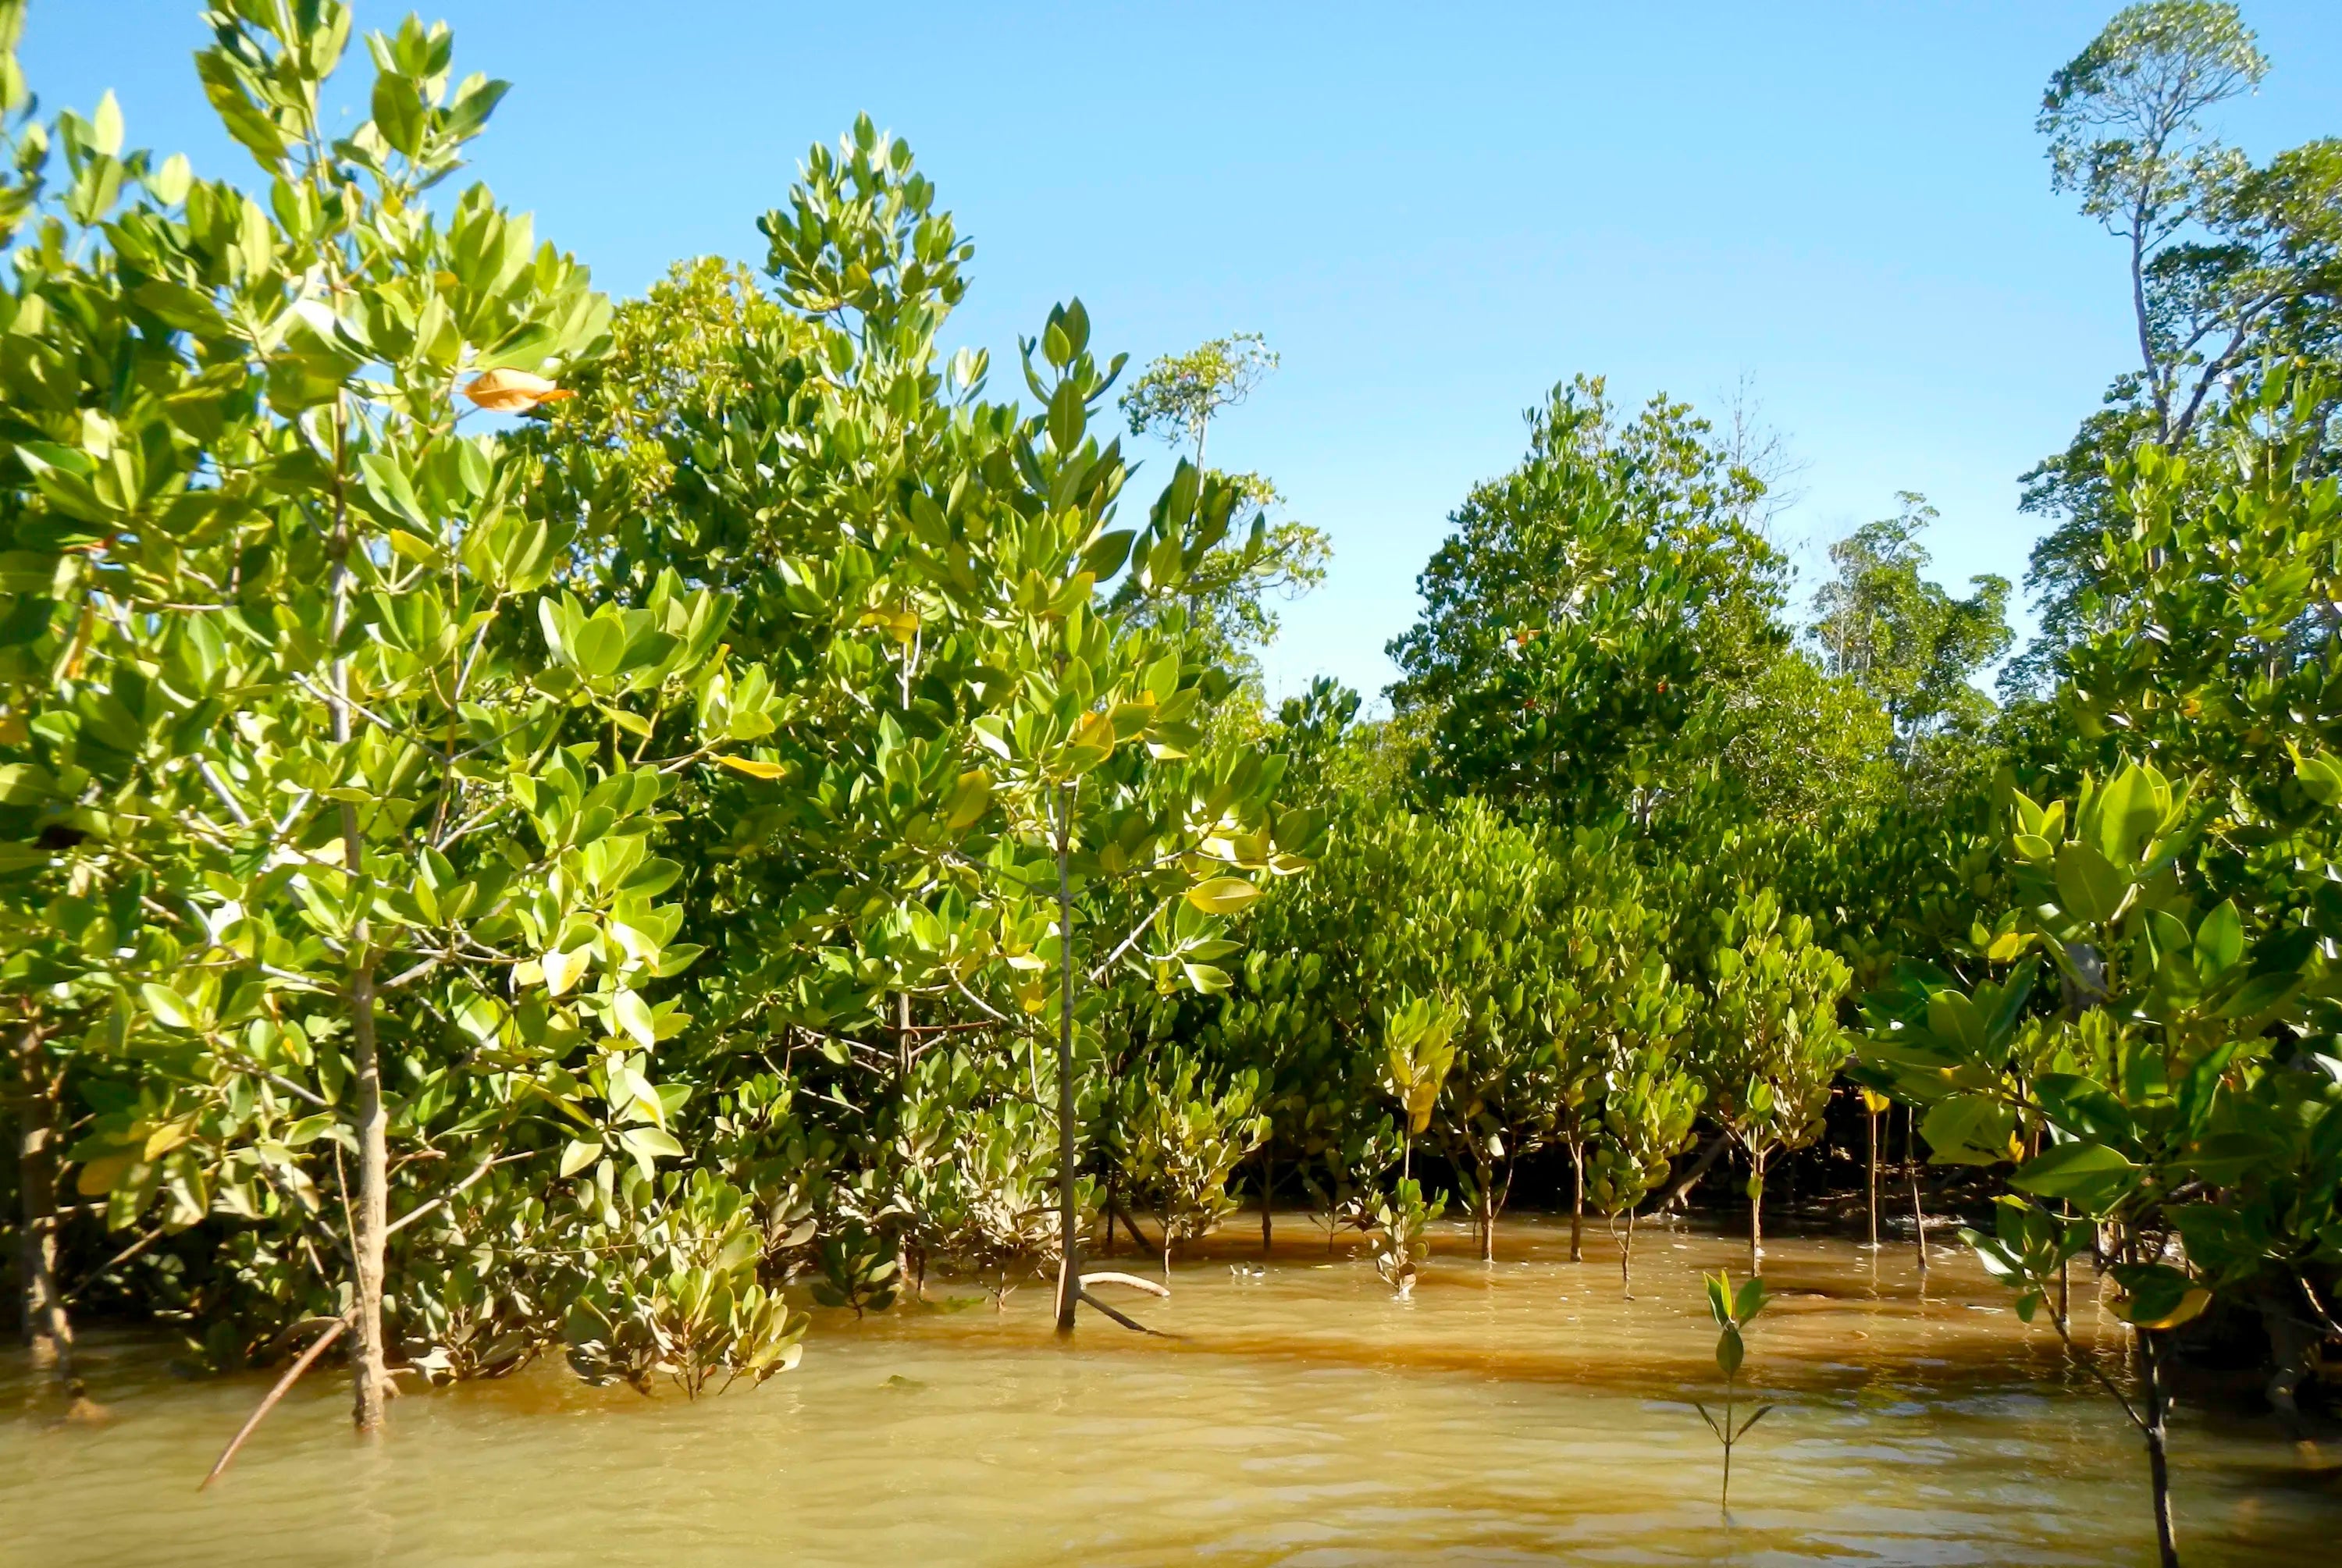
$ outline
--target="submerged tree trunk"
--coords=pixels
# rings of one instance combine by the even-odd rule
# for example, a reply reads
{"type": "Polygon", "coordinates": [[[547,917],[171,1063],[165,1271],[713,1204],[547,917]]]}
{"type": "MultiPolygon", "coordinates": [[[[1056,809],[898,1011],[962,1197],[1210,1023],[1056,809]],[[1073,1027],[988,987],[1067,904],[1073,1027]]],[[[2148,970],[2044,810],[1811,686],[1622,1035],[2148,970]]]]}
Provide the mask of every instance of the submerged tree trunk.
{"type": "Polygon", "coordinates": [[[1623,1293],[1627,1300],[1632,1300],[1630,1265],[1634,1232],[1637,1213],[1636,1207],[1629,1207],[1626,1215],[1626,1225],[1620,1251],[1620,1263],[1623,1293]]]}
{"type": "Polygon", "coordinates": [[[1910,1189],[1915,1226],[1915,1242],[1918,1271],[1924,1275],[1929,1268],[1926,1241],[1926,1219],[1921,1200],[1921,1193],[1917,1165],[1914,1164],[1909,1168],[1910,1189]]]}
{"type": "Polygon", "coordinates": [[[1866,1108],[1867,1113],[1868,1134],[1867,1155],[1867,1212],[1870,1246],[1875,1252],[1878,1244],[1878,1212],[1880,1194],[1879,1164],[1879,1112],[1866,1108]]]}
{"type": "Polygon", "coordinates": [[[1573,1202],[1570,1235],[1570,1262],[1582,1263],[1582,1233],[1585,1194],[1584,1151],[1582,1142],[1573,1141],[1570,1145],[1573,1168],[1573,1202]]]}
{"type": "Polygon", "coordinates": [[[2147,1330],[2137,1333],[2146,1381],[2146,1418],[2143,1430],[2148,1453],[2160,1568],[2179,1568],[2173,1522],[2167,1447],[2167,1426],[2169,1403],[2164,1372],[2165,1347],[2159,1343],[2157,1331],[2147,1330]]]}
{"type": "Polygon", "coordinates": [[[1273,1156],[1264,1149],[1261,1187],[1261,1236],[1262,1254],[1265,1260],[1270,1256],[1273,1243],[1272,1212],[1274,1183],[1274,1166],[1273,1156]]]}
{"type": "Polygon", "coordinates": [[[1751,1174],[1749,1187],[1751,1204],[1750,1227],[1750,1272],[1753,1276],[1761,1271],[1762,1249],[1761,1213],[1765,1183],[1765,1171],[1769,1152],[1752,1149],[1750,1153],[1751,1174]]]}
{"type": "Polygon", "coordinates": [[[23,1336],[34,1367],[49,1370],[59,1383],[69,1387],[74,1383],[72,1330],[57,1276],[57,1219],[55,1208],[57,1085],[44,1062],[45,1031],[36,1024],[27,1024],[17,1042],[18,1064],[24,1095],[19,1124],[18,1173],[21,1205],[20,1272],[23,1336]]]}

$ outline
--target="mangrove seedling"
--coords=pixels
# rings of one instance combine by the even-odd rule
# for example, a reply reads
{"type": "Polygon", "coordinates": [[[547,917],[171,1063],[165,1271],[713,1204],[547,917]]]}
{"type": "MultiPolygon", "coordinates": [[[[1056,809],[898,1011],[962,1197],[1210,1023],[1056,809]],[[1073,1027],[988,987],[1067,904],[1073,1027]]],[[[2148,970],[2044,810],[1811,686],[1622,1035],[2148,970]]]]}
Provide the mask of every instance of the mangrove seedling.
{"type": "Polygon", "coordinates": [[[1696,1400],[1695,1405],[1721,1443],[1724,1453],[1721,1504],[1727,1511],[1733,1447],[1775,1406],[1760,1404],[1746,1420],[1736,1425],[1736,1375],[1745,1359],[1744,1327],[1767,1305],[1766,1288],[1761,1276],[1752,1276],[1735,1293],[1726,1272],[1705,1277],[1710,1312],[1720,1329],[1715,1357],[1726,1380],[1726,1393],[1721,1420],[1696,1400]]]}

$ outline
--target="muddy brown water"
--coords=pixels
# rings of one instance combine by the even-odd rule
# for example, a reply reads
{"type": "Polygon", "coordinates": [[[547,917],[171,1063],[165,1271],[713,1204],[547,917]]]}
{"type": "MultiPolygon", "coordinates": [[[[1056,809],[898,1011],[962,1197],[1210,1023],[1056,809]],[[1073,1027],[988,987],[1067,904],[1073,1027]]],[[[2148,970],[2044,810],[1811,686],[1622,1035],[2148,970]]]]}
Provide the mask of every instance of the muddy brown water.
{"type": "MultiPolygon", "coordinates": [[[[0,1564],[128,1564],[1376,1563],[2128,1564],[2152,1561],[2144,1457],[2117,1410],[2045,1328],[2027,1328],[1965,1253],[1942,1251],[1922,1287],[1909,1248],[1785,1238],[1767,1248],[1776,1303],[1751,1329],[1747,1383],[1776,1409],[1736,1453],[1730,1517],[1717,1507],[1718,1449],[1689,1402],[1719,1394],[1700,1272],[1746,1269],[1746,1242],[1679,1226],[1638,1233],[1634,1300],[1624,1299],[1608,1238],[1590,1231],[1585,1264],[1567,1263],[1566,1223],[1507,1220],[1496,1265],[1481,1265],[1461,1231],[1444,1231],[1416,1299],[1396,1303],[1346,1243],[1334,1252],[1296,1215],[1265,1269],[1241,1230],[1176,1267],[1170,1301],[1129,1296],[1133,1312],[1178,1338],[1146,1339],[1091,1318],[1070,1345],[1048,1333],[1046,1290],[1027,1285],[1005,1303],[817,1316],[798,1371],[701,1402],[583,1386],[549,1363],[506,1381],[402,1398],[382,1442],[350,1437],[343,1383],[321,1375],[292,1394],[211,1493],[195,1485],[269,1379],[177,1380],[153,1343],[100,1335],[85,1358],[105,1422],[58,1425],[15,1353],[0,1362],[0,1564]]],[[[2342,1563],[2342,1445],[2297,1450],[2264,1421],[2181,1406],[2173,1440],[2184,1557],[2193,1566],[2342,1563]]],[[[2077,1335],[2121,1375],[2120,1339],[2085,1284],[2076,1295],[2077,1335]]]]}

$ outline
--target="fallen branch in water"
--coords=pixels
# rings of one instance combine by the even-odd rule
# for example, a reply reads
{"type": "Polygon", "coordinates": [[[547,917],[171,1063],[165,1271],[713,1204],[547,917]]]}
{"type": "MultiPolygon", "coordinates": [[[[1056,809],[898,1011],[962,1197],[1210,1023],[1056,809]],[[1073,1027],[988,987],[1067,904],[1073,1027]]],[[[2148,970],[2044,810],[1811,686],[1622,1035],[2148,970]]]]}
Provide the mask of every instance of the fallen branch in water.
{"type": "Polygon", "coordinates": [[[1116,1202],[1111,1207],[1109,1214],[1109,1230],[1115,1218],[1119,1218],[1129,1233],[1134,1243],[1145,1251],[1156,1254],[1164,1251],[1161,1246],[1148,1243],[1135,1219],[1124,1206],[1116,1202]]]}
{"type": "Polygon", "coordinates": [[[1170,1290],[1161,1283],[1135,1275],[1116,1272],[1096,1272],[1082,1274],[1079,1281],[1080,1286],[1085,1290],[1093,1284],[1108,1283],[1129,1287],[1166,1299],[1170,1296],[1170,1290]]]}
{"type": "Polygon", "coordinates": [[[347,1315],[335,1320],[289,1367],[232,1439],[198,1487],[199,1493],[206,1488],[227,1468],[243,1444],[291,1387],[334,1342],[350,1326],[351,1319],[347,1315]]]}
{"type": "Polygon", "coordinates": [[[1697,1160],[1670,1183],[1661,1195],[1656,1208],[1659,1213],[1679,1205],[1726,1150],[1729,1142],[1729,1134],[1719,1133],[1705,1148],[1697,1160]]]}
{"type": "Polygon", "coordinates": [[[1149,1327],[1129,1317],[1097,1298],[1086,1289],[1077,1290],[1077,1299],[1127,1329],[1155,1337],[1170,1339],[1179,1337],[1149,1327]]]}

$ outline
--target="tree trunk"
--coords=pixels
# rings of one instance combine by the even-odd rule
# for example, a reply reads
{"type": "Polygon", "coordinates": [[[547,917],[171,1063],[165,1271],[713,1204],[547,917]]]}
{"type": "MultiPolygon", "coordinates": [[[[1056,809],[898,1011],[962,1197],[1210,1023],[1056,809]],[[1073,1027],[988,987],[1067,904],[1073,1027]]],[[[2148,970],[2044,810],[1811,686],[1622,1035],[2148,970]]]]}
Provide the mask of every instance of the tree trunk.
{"type": "Polygon", "coordinates": [[[1265,1260],[1271,1255],[1273,1242],[1272,1221],[1272,1209],[1274,1184],[1274,1156],[1264,1149],[1261,1187],[1261,1236],[1262,1254],[1265,1260]]]}
{"type": "Polygon", "coordinates": [[[45,1033],[38,1024],[27,1024],[18,1041],[18,1063],[24,1094],[19,1126],[18,1171],[21,1203],[20,1272],[23,1334],[34,1367],[50,1370],[58,1383],[70,1387],[74,1382],[72,1330],[57,1277],[57,1219],[55,1209],[57,1084],[45,1066],[44,1049],[45,1033]]]}
{"type": "Polygon", "coordinates": [[[1926,1221],[1921,1200],[1921,1193],[1917,1164],[1914,1164],[1909,1167],[1910,1188],[1915,1225],[1915,1244],[1919,1273],[1924,1276],[1929,1268],[1926,1242],[1926,1221]]]}
{"type": "Polygon", "coordinates": [[[2167,1423],[2169,1404],[2164,1374],[2164,1350],[2155,1331],[2139,1331],[2137,1337],[2146,1375],[2147,1413],[2145,1435],[2148,1453],[2160,1568],[2179,1568],[2174,1531],[2167,1448],[2167,1423]]]}
{"type": "Polygon", "coordinates": [[[1103,1249],[1103,1256],[1111,1257],[1115,1255],[1116,1194],[1115,1184],[1116,1173],[1115,1162],[1110,1158],[1105,1162],[1106,1167],[1104,1178],[1104,1196],[1105,1216],[1103,1249]]]}
{"type": "Polygon", "coordinates": [[[1626,1230],[1621,1248],[1620,1260],[1623,1293],[1627,1300],[1632,1301],[1630,1265],[1632,1246],[1637,1210],[1631,1206],[1627,1212],[1626,1230]]]}
{"type": "Polygon", "coordinates": [[[1480,1164],[1477,1201],[1482,1260],[1485,1265],[1494,1263],[1494,1231],[1500,1198],[1495,1182],[1493,1165],[1483,1161],[1480,1164]]]}
{"type": "MultiPolygon", "coordinates": [[[[353,1417],[360,1433],[374,1433],[383,1424],[389,1389],[383,1316],[387,1229],[386,1122],[375,1027],[375,958],[371,946],[371,921],[362,914],[352,927],[350,1001],[359,1190],[348,1237],[354,1267],[353,1417]]],[[[339,653],[353,587],[347,558],[351,542],[346,506],[349,464],[345,404],[337,398],[332,414],[335,454],[332,642],[335,650],[329,705],[335,741],[345,749],[353,738],[348,660],[339,653]]],[[[344,799],[337,808],[344,872],[362,890],[357,907],[365,908],[364,841],[356,804],[344,799]]]]}
{"type": "Polygon", "coordinates": [[[1750,1272],[1753,1276],[1761,1271],[1762,1247],[1761,1216],[1766,1165],[1769,1151],[1750,1150],[1751,1176],[1749,1189],[1751,1203],[1750,1233],[1750,1272]]]}
{"type": "MultiPolygon", "coordinates": [[[[362,964],[352,984],[354,1078],[357,1097],[355,1129],[358,1144],[358,1191],[352,1243],[355,1272],[356,1343],[353,1355],[353,1419],[360,1433],[372,1433],[383,1425],[389,1389],[383,1306],[386,1269],[387,1202],[386,1119],[375,1024],[375,973],[370,958],[362,964]]],[[[355,808],[345,803],[342,810],[354,818],[355,808]]]]}
{"type": "Polygon", "coordinates": [[[1730,1133],[1722,1131],[1711,1140],[1696,1160],[1671,1183],[1661,1197],[1657,1207],[1663,1211],[1683,1203],[1687,1195],[1726,1149],[1730,1141],[1730,1133]]]}
{"type": "Polygon", "coordinates": [[[1879,1112],[1870,1111],[1867,1114],[1868,1130],[1867,1178],[1869,1244],[1875,1252],[1878,1244],[1878,1209],[1880,1191],[1878,1153],[1879,1134],[1879,1112]]]}
{"type": "Polygon", "coordinates": [[[1061,970],[1061,1012],[1058,1045],[1059,1087],[1061,1270],[1056,1304],[1056,1323],[1059,1333],[1070,1333],[1075,1327],[1079,1285],[1078,1238],[1076,1232],[1076,1151],[1073,1047],[1074,961],[1069,861],[1072,804],[1069,785],[1061,783],[1056,789],[1058,814],[1056,842],[1059,955],[1061,970]]]}
{"type": "Polygon", "coordinates": [[[1573,1141],[1570,1145],[1573,1166],[1574,1183],[1570,1238],[1570,1262],[1582,1263],[1582,1233],[1585,1193],[1584,1153],[1582,1142],[1573,1141]]]}

